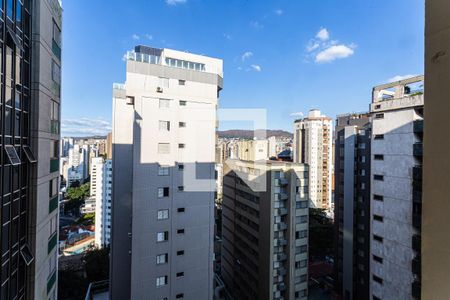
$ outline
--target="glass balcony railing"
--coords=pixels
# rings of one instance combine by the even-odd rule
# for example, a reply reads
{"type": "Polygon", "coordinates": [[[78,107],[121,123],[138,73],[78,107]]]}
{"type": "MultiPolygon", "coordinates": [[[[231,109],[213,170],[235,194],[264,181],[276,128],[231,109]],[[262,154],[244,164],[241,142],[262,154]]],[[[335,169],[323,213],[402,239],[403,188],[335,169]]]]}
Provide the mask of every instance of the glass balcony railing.
{"type": "Polygon", "coordinates": [[[51,120],[50,123],[50,132],[53,134],[59,134],[59,121],[57,120],[51,120]]]}
{"type": "Polygon", "coordinates": [[[51,199],[50,198],[49,205],[49,213],[51,213],[56,209],[58,208],[58,197],[59,199],[58,195],[56,196],[51,199]]]}
{"type": "Polygon", "coordinates": [[[133,51],[128,51],[125,56],[127,60],[131,60],[134,61],[147,63],[154,64],[160,64],[161,60],[161,57],[159,56],[151,55],[142,53],[138,53],[133,51]]]}
{"type": "Polygon", "coordinates": [[[55,40],[53,40],[52,45],[52,51],[55,56],[60,60],[61,60],[61,49],[60,47],[55,40]]]}
{"type": "Polygon", "coordinates": [[[56,269],[48,280],[47,283],[47,294],[49,294],[55,284],[56,280],[56,269]]]}
{"type": "Polygon", "coordinates": [[[56,231],[48,241],[48,255],[53,250],[57,243],[57,238],[58,238],[56,233],[56,231]]]}
{"type": "Polygon", "coordinates": [[[59,171],[59,159],[57,158],[52,158],[54,159],[50,159],[50,173],[52,173],[58,171],[59,171]]]}

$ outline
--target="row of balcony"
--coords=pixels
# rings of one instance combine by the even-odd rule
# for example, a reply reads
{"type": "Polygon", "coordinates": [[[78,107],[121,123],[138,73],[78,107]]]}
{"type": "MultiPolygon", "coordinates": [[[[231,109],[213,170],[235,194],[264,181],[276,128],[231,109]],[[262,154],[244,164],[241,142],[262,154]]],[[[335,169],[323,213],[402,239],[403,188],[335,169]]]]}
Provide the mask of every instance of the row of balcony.
{"type": "Polygon", "coordinates": [[[415,120],[413,124],[413,127],[414,133],[419,134],[423,134],[424,126],[424,121],[422,120],[415,120]]]}

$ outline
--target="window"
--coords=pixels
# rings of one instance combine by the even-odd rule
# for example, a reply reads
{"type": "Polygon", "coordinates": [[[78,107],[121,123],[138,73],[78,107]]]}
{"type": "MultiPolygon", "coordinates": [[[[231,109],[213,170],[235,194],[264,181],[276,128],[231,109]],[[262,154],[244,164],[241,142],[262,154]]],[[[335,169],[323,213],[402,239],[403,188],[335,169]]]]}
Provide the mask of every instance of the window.
{"type": "Polygon", "coordinates": [[[160,119],[159,124],[159,131],[170,131],[170,121],[161,121],[160,119]]]}
{"type": "Polygon", "coordinates": [[[381,284],[383,284],[383,279],[375,275],[373,275],[373,280],[378,283],[381,284]]]}
{"type": "Polygon", "coordinates": [[[180,106],[186,106],[187,105],[187,101],[183,100],[180,100],[179,103],[180,106]]]}
{"type": "Polygon", "coordinates": [[[50,158],[53,159],[57,159],[59,154],[59,141],[55,140],[51,140],[50,143],[50,158]]]}
{"type": "Polygon", "coordinates": [[[297,201],[296,204],[296,209],[301,209],[308,208],[308,201],[297,201]]]}
{"type": "Polygon", "coordinates": [[[158,188],[158,198],[167,197],[169,196],[169,187],[160,187],[162,188],[158,188]]]}
{"type": "Polygon", "coordinates": [[[300,248],[300,252],[298,253],[306,253],[307,251],[307,245],[303,245],[298,248],[300,248]]]}
{"type": "Polygon", "coordinates": [[[168,240],[169,232],[167,231],[163,232],[158,232],[157,235],[157,242],[161,242],[166,241],[168,240]]]}
{"type": "Polygon", "coordinates": [[[159,87],[165,88],[169,88],[169,78],[167,78],[159,77],[159,87]]]}
{"type": "Polygon", "coordinates": [[[374,139],[377,140],[383,140],[384,139],[384,135],[382,134],[377,134],[379,135],[374,135],[374,139]]]}
{"type": "Polygon", "coordinates": [[[184,186],[178,186],[178,191],[184,191],[184,186]]]}
{"type": "Polygon", "coordinates": [[[184,149],[185,148],[185,144],[181,143],[179,144],[178,145],[179,150],[180,149],[184,149]]]}
{"type": "Polygon", "coordinates": [[[183,229],[178,229],[177,232],[177,234],[184,234],[185,232],[185,230],[183,229]]]}
{"type": "Polygon", "coordinates": [[[179,213],[184,212],[185,212],[185,208],[178,208],[177,210],[179,213]]]}
{"type": "Polygon", "coordinates": [[[169,211],[168,209],[164,209],[162,210],[158,210],[157,215],[157,219],[160,220],[165,220],[169,218],[169,211]]]}
{"type": "Polygon", "coordinates": [[[176,295],[176,299],[183,299],[184,298],[184,294],[182,293],[176,295]]]}
{"type": "Polygon", "coordinates": [[[378,215],[373,215],[374,220],[381,222],[383,222],[383,217],[378,215]]]}
{"type": "Polygon", "coordinates": [[[358,145],[358,149],[365,149],[366,147],[365,143],[359,143],[358,145]]]}
{"type": "Polygon", "coordinates": [[[61,69],[59,65],[54,61],[52,61],[52,80],[59,85],[60,85],[61,79],[61,69]]]}
{"type": "Polygon", "coordinates": [[[159,108],[169,108],[170,106],[170,100],[168,99],[159,99],[159,108]]]}
{"type": "Polygon", "coordinates": [[[6,14],[9,19],[13,20],[13,0],[7,0],[6,7],[6,14]]]}
{"type": "Polygon", "coordinates": [[[384,118],[384,114],[382,113],[378,113],[380,114],[375,114],[375,118],[378,119],[383,119],[384,118]]]}
{"type": "Polygon", "coordinates": [[[186,127],[186,123],[184,122],[179,122],[179,127],[181,128],[185,128],[186,127]]]}
{"type": "Polygon", "coordinates": [[[384,199],[384,197],[380,195],[374,194],[373,197],[373,199],[379,201],[383,201],[384,199]]]}
{"type": "Polygon", "coordinates": [[[169,167],[165,166],[159,166],[158,169],[158,176],[168,176],[169,174],[169,167]]]}
{"type": "Polygon", "coordinates": [[[61,46],[61,31],[57,24],[54,21],[53,24],[53,40],[60,48],[61,46]]]}
{"type": "Polygon", "coordinates": [[[168,262],[168,254],[167,253],[163,254],[157,255],[156,259],[156,263],[159,264],[164,264],[168,262]]]}
{"type": "Polygon", "coordinates": [[[167,285],[168,281],[168,276],[161,276],[156,278],[156,286],[158,287],[162,286],[167,285]]]}
{"type": "Polygon", "coordinates": [[[49,181],[49,197],[52,198],[58,194],[58,178],[55,178],[49,181]]]}
{"type": "Polygon", "coordinates": [[[4,148],[10,163],[13,165],[19,165],[21,162],[17,152],[14,146],[10,145],[5,145],[4,148]]]}
{"type": "Polygon", "coordinates": [[[384,176],[382,175],[374,175],[374,180],[384,181],[384,176]]]}
{"type": "Polygon", "coordinates": [[[170,144],[168,143],[158,143],[158,154],[169,154],[170,152],[170,144]]]}
{"type": "Polygon", "coordinates": [[[183,171],[184,169],[184,164],[180,163],[179,165],[178,163],[178,169],[179,171],[183,171]]]}
{"type": "Polygon", "coordinates": [[[180,277],[184,277],[184,272],[178,272],[177,274],[176,272],[176,276],[179,278],[180,277]]]}
{"type": "Polygon", "coordinates": [[[308,217],[307,215],[303,215],[301,216],[296,216],[296,222],[297,224],[302,223],[307,223],[308,221],[308,217]]]}
{"type": "Polygon", "coordinates": [[[178,80],[179,85],[180,85],[184,86],[186,82],[185,80],[178,80]]]}
{"type": "Polygon", "coordinates": [[[382,243],[383,242],[383,238],[380,236],[374,234],[373,237],[374,240],[382,243]]]}
{"type": "Polygon", "coordinates": [[[374,156],[374,160],[384,160],[384,155],[376,154],[374,156]]]}
{"type": "Polygon", "coordinates": [[[295,267],[296,269],[303,268],[307,267],[307,260],[303,260],[295,262],[295,267]]]}
{"type": "Polygon", "coordinates": [[[383,263],[383,259],[381,257],[374,255],[373,256],[373,260],[380,263],[383,263]]]}
{"type": "Polygon", "coordinates": [[[296,231],[296,239],[305,238],[307,237],[307,230],[303,230],[299,231],[296,231]]]}
{"type": "Polygon", "coordinates": [[[181,256],[184,255],[184,250],[181,250],[177,251],[177,256],[181,256]]]}

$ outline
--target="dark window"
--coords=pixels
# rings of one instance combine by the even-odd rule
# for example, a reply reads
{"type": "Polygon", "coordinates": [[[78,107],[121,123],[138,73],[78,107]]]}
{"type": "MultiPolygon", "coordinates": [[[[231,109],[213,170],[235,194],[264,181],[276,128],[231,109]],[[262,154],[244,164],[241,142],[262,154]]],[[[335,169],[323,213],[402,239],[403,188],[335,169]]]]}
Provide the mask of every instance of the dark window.
{"type": "Polygon", "coordinates": [[[180,107],[181,106],[186,106],[187,105],[187,101],[181,100],[179,102],[180,107]]]}
{"type": "Polygon", "coordinates": [[[383,140],[384,139],[384,135],[382,134],[377,134],[379,135],[374,135],[374,139],[377,140],[383,140]]]}
{"type": "Polygon", "coordinates": [[[380,256],[373,255],[373,260],[380,263],[383,263],[383,258],[379,257],[380,256]]]}
{"type": "Polygon", "coordinates": [[[184,234],[185,232],[185,230],[183,229],[178,229],[177,232],[177,234],[184,234]]]}
{"type": "Polygon", "coordinates": [[[178,277],[183,277],[184,276],[184,272],[179,272],[175,275],[178,277]]]}
{"type": "Polygon", "coordinates": [[[376,160],[384,160],[384,155],[376,154],[374,156],[375,161],[376,160]]]}
{"type": "Polygon", "coordinates": [[[180,212],[185,212],[185,208],[178,208],[177,211],[180,212]]]}
{"type": "Polygon", "coordinates": [[[176,299],[183,299],[184,298],[184,294],[182,293],[176,295],[176,299]]]}
{"type": "Polygon", "coordinates": [[[373,199],[379,201],[383,201],[384,199],[384,197],[380,195],[374,194],[373,197],[373,199]]]}
{"type": "Polygon", "coordinates": [[[184,164],[178,164],[178,169],[179,171],[183,171],[184,169],[184,164]]]}
{"type": "Polygon", "coordinates": [[[384,114],[382,113],[378,113],[380,114],[375,114],[375,118],[378,119],[383,119],[384,118],[384,114]]]}
{"type": "Polygon", "coordinates": [[[382,237],[377,235],[373,235],[373,238],[374,240],[382,243],[383,242],[383,238],[382,237]]]}
{"type": "Polygon", "coordinates": [[[179,122],[179,127],[182,128],[186,127],[186,123],[184,122],[179,122]]]}
{"type": "Polygon", "coordinates": [[[373,275],[373,279],[374,281],[380,283],[378,284],[383,284],[383,279],[375,275],[373,275]]]}
{"type": "Polygon", "coordinates": [[[381,222],[383,222],[383,217],[378,215],[373,215],[374,220],[381,222]]]}
{"type": "Polygon", "coordinates": [[[178,186],[178,191],[184,191],[184,186],[178,186]]]}
{"type": "Polygon", "coordinates": [[[382,175],[374,175],[374,180],[384,181],[382,180],[384,180],[384,176],[382,175]]]}
{"type": "Polygon", "coordinates": [[[179,250],[181,251],[177,251],[177,256],[185,255],[184,254],[184,250],[179,250]]]}
{"type": "Polygon", "coordinates": [[[5,145],[5,151],[9,160],[9,162],[13,165],[19,165],[20,163],[21,162],[17,152],[14,146],[10,145],[5,145]]]}
{"type": "Polygon", "coordinates": [[[184,86],[186,82],[185,80],[179,80],[178,83],[179,81],[179,85],[183,85],[184,86]]]}
{"type": "Polygon", "coordinates": [[[183,149],[185,148],[185,144],[181,143],[179,145],[178,143],[178,148],[183,149]]]}

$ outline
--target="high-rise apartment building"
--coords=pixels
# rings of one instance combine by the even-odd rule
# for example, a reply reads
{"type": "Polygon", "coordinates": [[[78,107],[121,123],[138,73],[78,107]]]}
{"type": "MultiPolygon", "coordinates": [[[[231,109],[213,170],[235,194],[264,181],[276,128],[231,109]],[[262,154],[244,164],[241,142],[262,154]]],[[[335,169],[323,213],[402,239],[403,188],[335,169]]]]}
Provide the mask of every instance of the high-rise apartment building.
{"type": "Polygon", "coordinates": [[[102,247],[110,245],[111,225],[111,205],[112,183],[112,160],[105,160],[101,157],[92,159],[91,176],[91,196],[95,198],[95,243],[97,247],[102,247]]]}
{"type": "Polygon", "coordinates": [[[219,92],[222,88],[222,60],[169,49],[159,49],[138,45],[133,52],[129,52],[126,57],[126,84],[114,84],[113,96],[113,190],[111,252],[111,285],[110,290],[112,299],[142,299],[150,296],[154,299],[211,299],[213,283],[213,255],[215,172],[216,114],[219,92]]]}
{"type": "Polygon", "coordinates": [[[4,107],[4,148],[9,157],[14,152],[6,145],[13,144],[21,160],[20,166],[13,158],[10,167],[6,166],[8,160],[4,160],[3,175],[3,200],[11,201],[9,222],[5,218],[2,230],[2,240],[5,248],[2,252],[2,271],[5,277],[2,281],[2,299],[13,299],[16,294],[20,299],[24,292],[29,299],[56,299],[57,276],[58,236],[59,159],[61,74],[61,40],[62,10],[60,1],[54,0],[30,1],[3,1],[4,23],[3,28],[5,63],[3,88],[6,95],[6,101],[4,107]],[[30,262],[30,257],[26,252],[28,242],[34,261],[30,262]],[[28,227],[24,222],[28,219],[28,227]],[[31,148],[26,147],[31,144],[31,148]]]}
{"type": "Polygon", "coordinates": [[[339,294],[344,295],[343,299],[369,299],[370,273],[370,200],[371,166],[371,121],[369,113],[353,114],[338,115],[336,122],[335,151],[335,162],[334,166],[335,174],[335,210],[334,214],[335,220],[335,272],[336,288],[339,294]]]}
{"type": "Polygon", "coordinates": [[[370,109],[372,116],[371,165],[371,237],[370,255],[371,265],[371,281],[370,294],[373,299],[408,299],[420,297],[421,262],[421,246],[422,174],[423,108],[424,104],[423,85],[423,75],[404,80],[375,87],[373,91],[373,97],[370,109]]]}
{"type": "Polygon", "coordinates": [[[248,161],[268,160],[268,140],[242,140],[237,143],[238,151],[238,159],[248,161]]]}
{"type": "Polygon", "coordinates": [[[422,249],[422,299],[446,299],[450,293],[450,286],[447,281],[450,276],[450,237],[448,230],[450,223],[448,216],[450,209],[450,203],[449,199],[450,191],[449,177],[450,171],[450,161],[448,153],[450,146],[450,132],[447,125],[450,102],[447,97],[450,93],[450,61],[448,57],[450,50],[450,2],[446,0],[426,0],[425,37],[425,90],[426,98],[425,117],[426,123],[424,137],[423,210],[422,249]]]}
{"type": "Polygon", "coordinates": [[[326,209],[328,213],[332,214],[332,196],[331,192],[332,178],[332,119],[321,114],[319,110],[314,109],[309,112],[307,117],[302,119],[296,120],[294,124],[294,163],[304,163],[309,165],[309,170],[310,182],[309,186],[310,190],[309,195],[311,201],[310,206],[317,208],[326,209]]]}
{"type": "Polygon", "coordinates": [[[233,299],[307,299],[308,290],[308,169],[307,165],[274,161],[260,162],[248,162],[237,160],[230,160],[225,166],[223,187],[222,222],[221,275],[225,284],[226,296],[233,299]]]}

